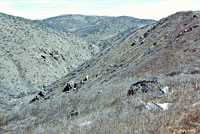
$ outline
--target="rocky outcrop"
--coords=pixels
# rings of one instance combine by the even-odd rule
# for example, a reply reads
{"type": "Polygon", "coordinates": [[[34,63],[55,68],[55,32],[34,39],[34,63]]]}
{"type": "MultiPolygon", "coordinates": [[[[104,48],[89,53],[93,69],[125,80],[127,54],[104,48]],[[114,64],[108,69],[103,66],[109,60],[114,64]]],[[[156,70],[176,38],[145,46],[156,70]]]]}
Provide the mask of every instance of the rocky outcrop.
{"type": "Polygon", "coordinates": [[[154,87],[157,82],[156,80],[141,80],[143,81],[139,81],[131,85],[130,89],[128,91],[127,95],[130,96],[136,94],[137,92],[146,93],[152,91],[154,87]]]}

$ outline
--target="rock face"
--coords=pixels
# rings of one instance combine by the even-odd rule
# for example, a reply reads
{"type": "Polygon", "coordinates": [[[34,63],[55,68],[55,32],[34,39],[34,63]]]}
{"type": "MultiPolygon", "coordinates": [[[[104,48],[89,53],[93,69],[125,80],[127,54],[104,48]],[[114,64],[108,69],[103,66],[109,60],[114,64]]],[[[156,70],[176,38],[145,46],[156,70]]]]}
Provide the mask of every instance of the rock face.
{"type": "Polygon", "coordinates": [[[38,90],[64,76],[71,71],[87,60],[89,60],[94,54],[98,52],[98,48],[88,44],[84,41],[77,37],[73,35],[53,29],[45,25],[39,24],[30,20],[25,19],[4,14],[0,14],[0,78],[1,76],[0,85],[0,105],[5,103],[14,102],[12,99],[18,99],[38,90]]]}
{"type": "Polygon", "coordinates": [[[80,37],[84,39],[88,42],[94,44],[101,47],[101,48],[113,43],[114,45],[113,41],[109,41],[114,37],[119,35],[130,29],[134,29],[135,30],[150,24],[154,23],[156,21],[152,20],[138,19],[136,18],[124,16],[117,17],[99,16],[94,16],[74,15],[61,15],[63,16],[59,16],[51,18],[49,18],[41,21],[39,21],[47,24],[57,29],[59,29],[63,31],[71,32],[80,37]]]}

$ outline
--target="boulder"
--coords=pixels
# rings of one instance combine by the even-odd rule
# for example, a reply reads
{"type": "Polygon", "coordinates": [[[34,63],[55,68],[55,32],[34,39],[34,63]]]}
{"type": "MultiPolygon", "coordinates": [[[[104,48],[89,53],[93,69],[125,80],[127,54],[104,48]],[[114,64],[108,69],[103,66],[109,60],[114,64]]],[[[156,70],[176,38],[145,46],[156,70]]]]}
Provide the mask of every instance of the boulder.
{"type": "Polygon", "coordinates": [[[128,96],[136,94],[138,92],[146,93],[154,88],[154,85],[158,82],[155,80],[141,80],[143,81],[139,81],[131,85],[130,89],[129,89],[127,94],[128,96]]]}

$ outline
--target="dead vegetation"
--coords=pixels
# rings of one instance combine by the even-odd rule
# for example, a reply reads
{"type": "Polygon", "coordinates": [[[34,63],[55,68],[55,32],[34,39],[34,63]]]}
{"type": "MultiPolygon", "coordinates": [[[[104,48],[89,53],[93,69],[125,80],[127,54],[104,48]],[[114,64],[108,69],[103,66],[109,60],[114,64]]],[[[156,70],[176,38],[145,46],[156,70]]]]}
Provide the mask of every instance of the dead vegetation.
{"type": "MultiPolygon", "coordinates": [[[[152,92],[143,93],[141,92],[131,96],[127,96],[127,90],[131,84],[136,79],[130,79],[123,80],[123,84],[107,84],[104,88],[100,87],[97,87],[92,90],[81,91],[75,94],[65,94],[60,98],[51,99],[41,103],[37,103],[26,108],[19,113],[13,113],[7,116],[2,117],[2,119],[0,123],[1,127],[0,131],[4,133],[29,133],[33,134],[44,133],[59,133],[57,134],[64,133],[74,134],[78,133],[87,134],[98,134],[107,133],[112,134],[131,133],[137,133],[154,134],[158,133],[167,134],[198,133],[200,132],[200,120],[199,116],[200,104],[199,100],[200,98],[198,89],[199,89],[199,75],[190,75],[186,78],[182,75],[174,77],[168,77],[158,82],[157,89],[168,85],[172,91],[159,99],[151,99],[152,92]],[[167,110],[149,110],[141,103],[141,99],[145,102],[151,101],[160,102],[168,102],[173,105],[167,110]],[[79,114],[70,115],[72,111],[79,111],[79,114]],[[103,90],[101,94],[97,94],[99,90],[103,90]],[[192,82],[195,77],[195,82],[192,82]]],[[[118,79],[111,82],[113,83],[120,81],[118,79]]]]}
{"type": "Polygon", "coordinates": [[[79,71],[75,72],[71,75],[56,82],[49,88],[52,92],[50,100],[38,101],[34,104],[28,105],[20,110],[1,117],[0,124],[0,132],[5,133],[20,133],[37,134],[41,133],[54,134],[104,134],[185,134],[193,134],[200,133],[200,117],[199,113],[200,107],[200,87],[199,64],[198,43],[192,39],[197,38],[199,28],[194,26],[192,31],[186,32],[182,35],[176,38],[186,25],[189,27],[195,23],[200,22],[197,20],[198,16],[194,17],[194,13],[190,12],[184,14],[178,13],[162,20],[156,25],[152,27],[146,27],[141,31],[130,36],[122,43],[118,46],[113,48],[109,51],[103,51],[96,60],[83,64],[79,71]],[[62,91],[65,82],[71,80],[78,80],[89,74],[89,79],[85,85],[78,92],[64,93],[62,91]],[[161,103],[159,104],[167,103],[171,104],[167,110],[163,109],[149,109],[145,106],[148,102],[161,103]],[[159,97],[154,97],[153,94],[167,86],[171,89],[166,93],[159,97]],[[134,90],[132,94],[127,96],[128,89],[134,90]],[[133,39],[140,39],[132,46],[133,39]],[[186,38],[193,41],[189,43],[186,38]],[[176,21],[181,19],[181,23],[176,21]],[[151,92],[146,92],[147,88],[151,92]],[[158,82],[151,82],[155,80],[158,82]]]}

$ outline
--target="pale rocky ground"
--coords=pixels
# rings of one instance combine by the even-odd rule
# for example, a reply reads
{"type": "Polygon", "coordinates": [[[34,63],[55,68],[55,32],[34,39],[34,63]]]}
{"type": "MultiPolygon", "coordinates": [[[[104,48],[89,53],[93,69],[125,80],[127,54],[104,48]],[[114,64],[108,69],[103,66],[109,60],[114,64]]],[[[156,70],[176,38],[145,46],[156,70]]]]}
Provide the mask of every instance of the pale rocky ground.
{"type": "Polygon", "coordinates": [[[7,108],[7,105],[12,105],[12,103],[19,103],[23,97],[27,97],[32,94],[46,86],[54,82],[76,68],[81,64],[90,59],[95,54],[99,51],[97,47],[90,45],[86,42],[75,36],[64,32],[58,31],[47,26],[33,22],[33,21],[17,17],[10,16],[5,14],[0,14],[0,52],[1,56],[0,69],[1,78],[0,83],[0,90],[1,88],[0,97],[0,107],[7,108]]]}

